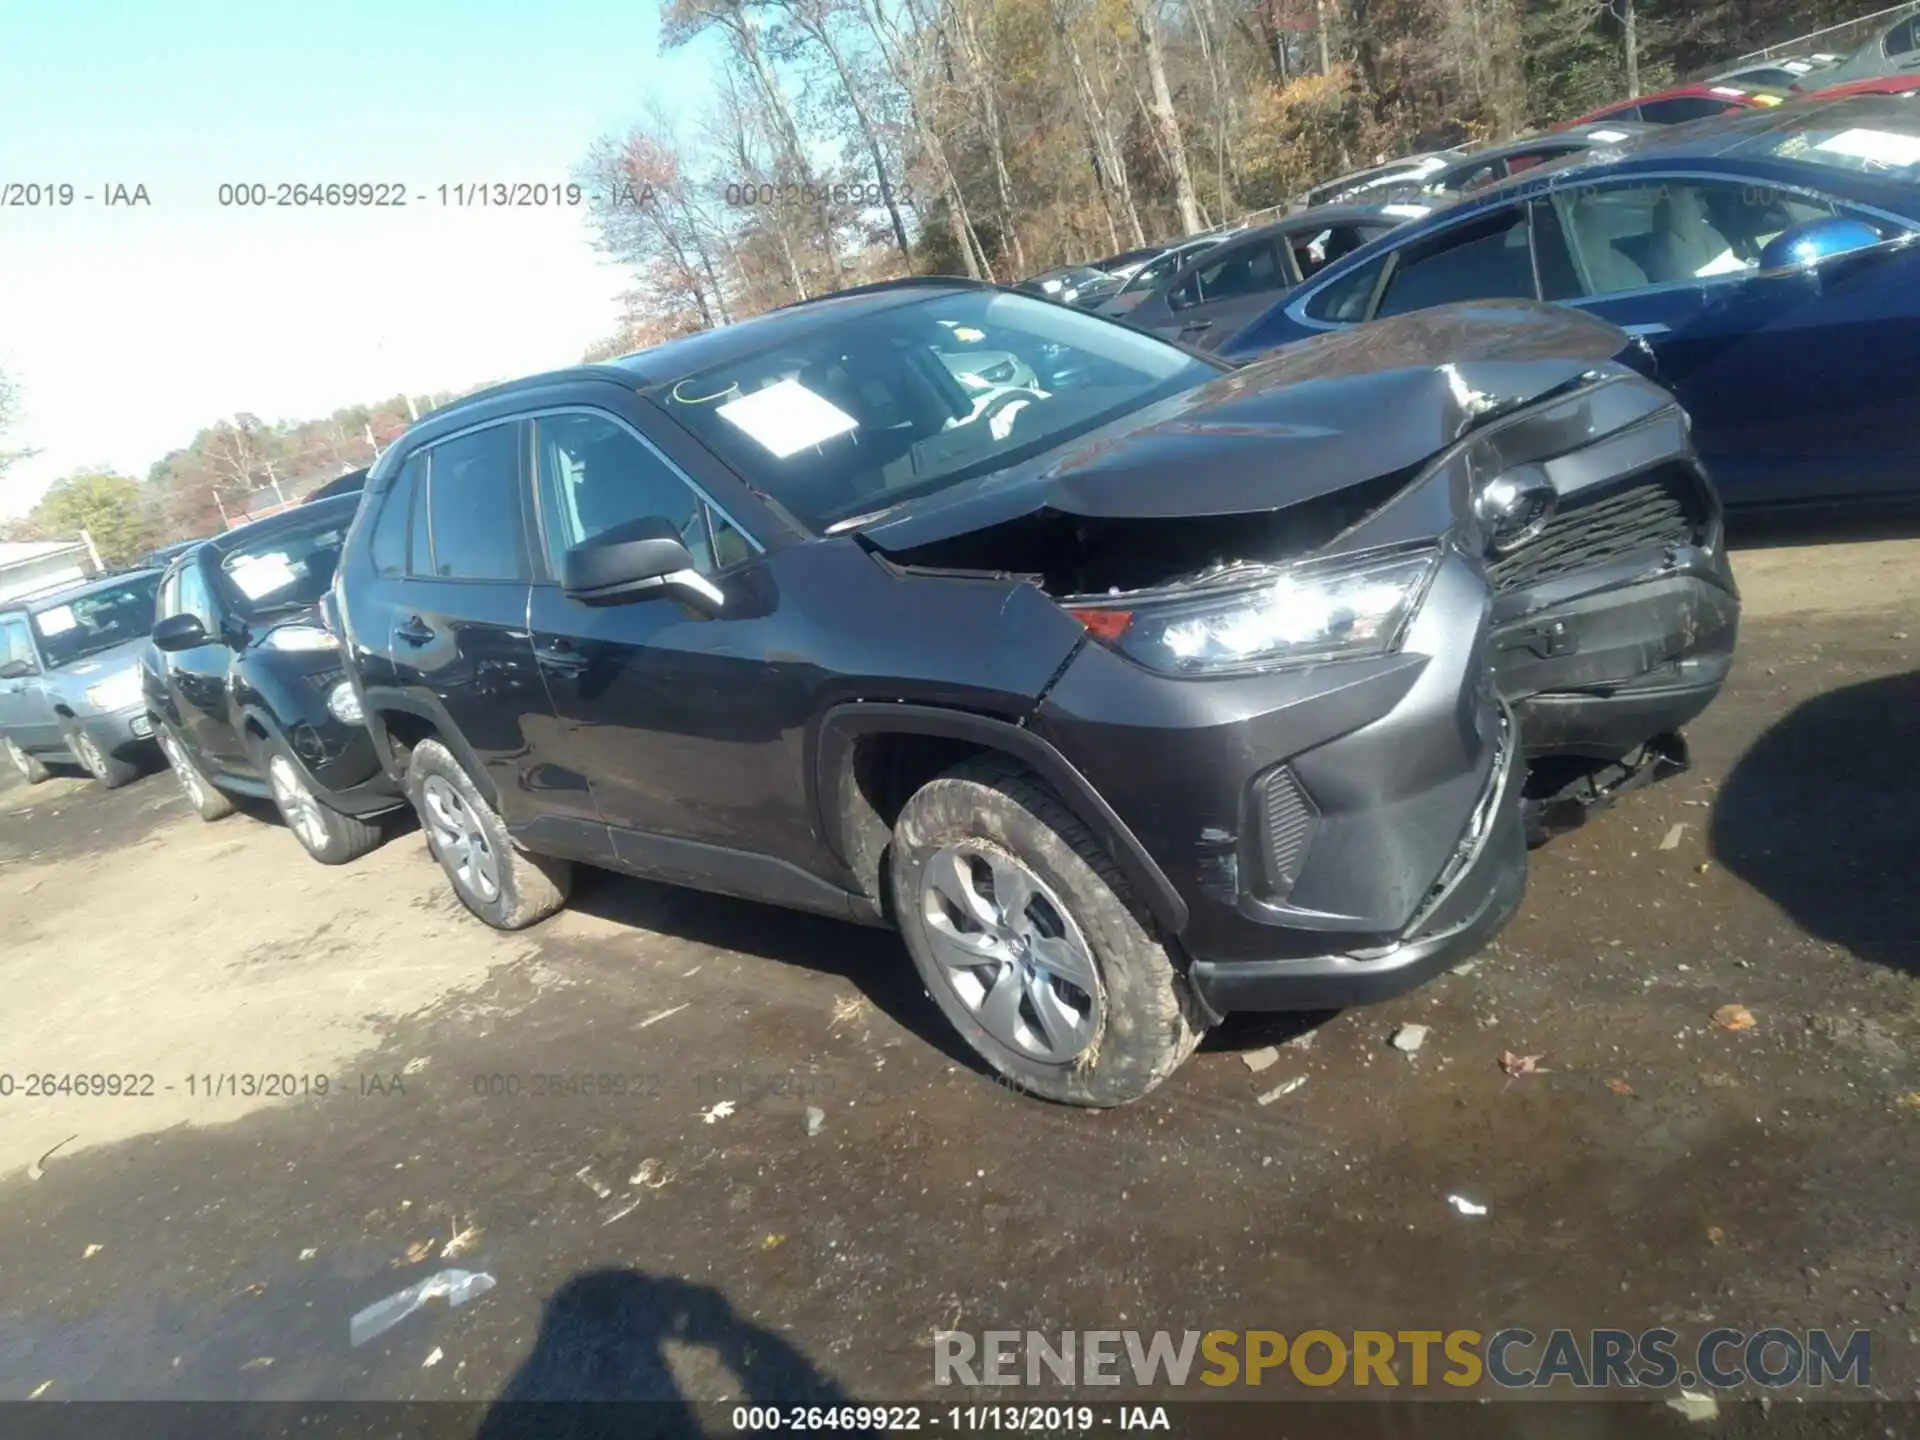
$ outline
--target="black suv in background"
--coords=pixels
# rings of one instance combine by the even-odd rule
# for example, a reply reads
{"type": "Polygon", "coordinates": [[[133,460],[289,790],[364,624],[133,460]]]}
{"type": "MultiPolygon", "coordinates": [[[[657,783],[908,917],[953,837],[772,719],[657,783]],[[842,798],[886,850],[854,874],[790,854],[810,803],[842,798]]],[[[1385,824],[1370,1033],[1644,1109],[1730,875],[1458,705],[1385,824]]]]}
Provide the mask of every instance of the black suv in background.
{"type": "Polygon", "coordinates": [[[341,659],[339,640],[323,625],[318,606],[328,592],[360,496],[350,494],[285,511],[202,543],[173,565],[161,582],[150,647],[143,664],[143,689],[160,746],[198,815],[210,821],[232,813],[231,794],[271,798],[291,832],[315,860],[338,865],[367,852],[381,839],[373,818],[405,803],[377,759],[341,659]]]}
{"type": "Polygon", "coordinates": [[[1688,656],[1730,653],[1735,613],[1714,498],[1671,397],[1617,361],[1627,337],[1592,319],[1534,305],[1461,306],[1355,332],[1235,371],[1128,328],[991,286],[928,280],[850,291],[603,364],[538,376],[466,398],[414,426],[374,467],[334,587],[347,661],[377,748],[408,791],[461,901],[492,926],[524,927],[562,904],[574,861],[899,929],[936,1003],[995,1070],[1051,1099],[1100,1106],[1140,1097],[1173,1070],[1224,1011],[1336,1007],[1398,993],[1472,952],[1507,920],[1524,892],[1526,747],[1508,702],[1566,689],[1552,738],[1563,762],[1624,765],[1707,703],[1713,687],[1646,693],[1620,681],[1688,656]],[[1652,484],[1671,506],[1621,516],[1618,496],[1652,484]],[[1528,612],[1568,601],[1546,641],[1531,647],[1528,612]],[[1013,384],[967,359],[974,350],[1012,357],[1013,384]]]}

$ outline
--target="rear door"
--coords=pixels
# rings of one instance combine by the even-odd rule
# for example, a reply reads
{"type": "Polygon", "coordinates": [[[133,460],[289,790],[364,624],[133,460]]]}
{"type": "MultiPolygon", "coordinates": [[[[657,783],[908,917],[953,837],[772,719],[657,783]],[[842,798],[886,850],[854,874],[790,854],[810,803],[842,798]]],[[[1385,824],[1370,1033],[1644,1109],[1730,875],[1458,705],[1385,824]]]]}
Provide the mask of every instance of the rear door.
{"type": "Polygon", "coordinates": [[[1276,298],[1297,282],[1297,274],[1291,268],[1286,239],[1275,234],[1227,243],[1205,253],[1167,293],[1165,318],[1154,321],[1136,319],[1135,323],[1157,334],[1200,348],[1211,348],[1271,305],[1276,298]]]}
{"type": "Polygon", "coordinates": [[[521,424],[516,418],[484,423],[435,442],[411,457],[375,520],[371,550],[377,575],[359,643],[377,650],[366,677],[411,697],[443,731],[451,730],[462,762],[474,768],[508,825],[525,824],[541,810],[530,776],[539,763],[539,741],[552,725],[550,706],[536,670],[527,625],[530,574],[522,493],[521,424]],[[402,557],[394,550],[402,533],[407,537],[402,557]]]}

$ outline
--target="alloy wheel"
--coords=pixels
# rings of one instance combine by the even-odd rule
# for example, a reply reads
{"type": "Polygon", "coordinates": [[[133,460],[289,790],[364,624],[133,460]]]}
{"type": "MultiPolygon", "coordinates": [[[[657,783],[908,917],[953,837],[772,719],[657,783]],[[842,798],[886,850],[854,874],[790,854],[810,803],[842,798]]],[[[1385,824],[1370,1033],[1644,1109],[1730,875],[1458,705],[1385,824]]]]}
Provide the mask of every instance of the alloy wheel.
{"type": "Polygon", "coordinates": [[[158,735],[159,744],[169,764],[179,781],[190,803],[197,809],[204,808],[206,800],[205,790],[194,768],[173,736],[165,730],[161,730],[158,735]]]}
{"type": "Polygon", "coordinates": [[[922,883],[922,905],[929,945],[950,990],[994,1040],[1042,1062],[1065,1064],[1083,1052],[1100,1032],[1103,1012],[1101,985],[1088,945],[1065,905],[1033,871],[1009,854],[979,842],[967,841],[943,847],[929,860],[922,883]]]}
{"type": "Polygon", "coordinates": [[[499,860],[479,816],[452,785],[438,775],[428,776],[422,787],[426,823],[436,853],[459,886],[482,903],[492,902],[500,893],[499,860]]]}
{"type": "Polygon", "coordinates": [[[105,780],[108,768],[106,759],[94,740],[85,731],[75,733],[72,742],[72,747],[84,767],[97,779],[105,780]]]}
{"type": "Polygon", "coordinates": [[[283,755],[275,755],[269,760],[268,775],[274,797],[289,825],[310,851],[317,852],[325,850],[328,843],[328,831],[318,802],[292,762],[283,755]]]}

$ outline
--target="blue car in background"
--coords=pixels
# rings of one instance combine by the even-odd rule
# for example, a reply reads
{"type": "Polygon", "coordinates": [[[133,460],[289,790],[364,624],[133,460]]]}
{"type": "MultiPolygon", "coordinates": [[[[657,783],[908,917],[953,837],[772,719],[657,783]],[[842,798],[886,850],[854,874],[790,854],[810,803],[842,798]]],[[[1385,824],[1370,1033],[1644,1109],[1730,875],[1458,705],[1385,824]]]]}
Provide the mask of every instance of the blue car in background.
{"type": "Polygon", "coordinates": [[[1677,394],[1693,418],[1695,439],[1730,512],[1920,500],[1920,157],[1920,107],[1888,96],[1800,104],[1668,128],[1628,142],[1606,159],[1541,168],[1394,231],[1335,263],[1228,338],[1216,354],[1242,362],[1302,338],[1447,303],[1502,298],[1539,299],[1591,311],[1643,339],[1648,371],[1677,394]]]}

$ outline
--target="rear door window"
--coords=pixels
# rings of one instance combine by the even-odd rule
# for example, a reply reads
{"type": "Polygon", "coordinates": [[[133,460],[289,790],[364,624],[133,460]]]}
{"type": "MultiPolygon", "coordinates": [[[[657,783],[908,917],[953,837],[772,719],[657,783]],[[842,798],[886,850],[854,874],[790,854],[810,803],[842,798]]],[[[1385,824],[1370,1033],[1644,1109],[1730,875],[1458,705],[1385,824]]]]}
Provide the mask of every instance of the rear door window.
{"type": "MultiPolygon", "coordinates": [[[[429,450],[429,513],[433,578],[508,581],[526,579],[523,541],[516,423],[508,422],[473,431],[434,445],[429,450]]],[[[421,556],[415,551],[412,569],[421,573],[421,556]]]]}
{"type": "Polygon", "coordinates": [[[412,520],[413,501],[419,476],[425,471],[424,456],[417,454],[409,459],[383,499],[375,520],[369,544],[370,559],[377,574],[384,576],[404,575],[408,568],[409,532],[412,520]]]}
{"type": "Polygon", "coordinates": [[[1211,256],[1197,272],[1201,300],[1207,302],[1260,293],[1286,287],[1288,281],[1279,256],[1279,241],[1267,240],[1222,248],[1224,252],[1218,259],[1211,256]]]}
{"type": "Polygon", "coordinates": [[[1371,263],[1362,265],[1328,284],[1307,301],[1304,312],[1309,318],[1326,323],[1352,323],[1366,319],[1369,305],[1388,257],[1383,256],[1371,263]]]}
{"type": "Polygon", "coordinates": [[[1537,299],[1524,207],[1516,207],[1487,215],[1404,251],[1375,314],[1382,317],[1404,314],[1448,303],[1501,298],[1537,299]]]}

